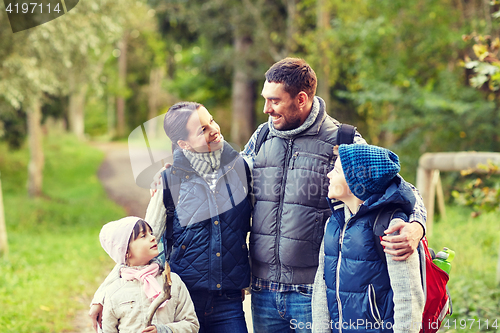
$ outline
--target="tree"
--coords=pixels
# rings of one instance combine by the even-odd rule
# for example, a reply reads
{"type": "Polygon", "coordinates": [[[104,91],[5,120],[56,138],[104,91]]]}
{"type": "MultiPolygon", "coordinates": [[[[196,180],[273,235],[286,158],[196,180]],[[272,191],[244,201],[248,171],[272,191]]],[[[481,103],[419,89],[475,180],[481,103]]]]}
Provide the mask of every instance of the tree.
{"type": "Polygon", "coordinates": [[[125,133],[125,96],[126,86],[127,64],[127,46],[128,32],[125,32],[122,37],[121,41],[119,43],[118,71],[118,85],[121,92],[117,97],[116,106],[117,133],[117,137],[123,137],[125,133]]]}
{"type": "MultiPolygon", "coordinates": [[[[96,55],[101,55],[101,46],[113,45],[121,34],[121,26],[110,23],[115,19],[123,23],[119,16],[142,2],[129,0],[131,7],[125,6],[124,1],[108,0],[85,2],[64,16],[38,27],[4,37],[8,23],[0,15],[0,27],[2,32],[0,60],[0,96],[16,109],[23,109],[27,111],[30,158],[28,172],[28,192],[30,196],[37,196],[42,193],[43,173],[43,135],[41,129],[41,108],[44,102],[44,94],[59,96],[69,93],[79,95],[80,101],[84,100],[85,82],[94,75],[99,75],[99,71],[91,71],[103,65],[90,55],[91,51],[96,55]],[[91,74],[85,76],[76,74],[84,70],[78,65],[97,64],[89,68],[91,74]],[[83,24],[85,15],[92,19],[93,24],[88,25],[83,24]]],[[[71,117],[73,123],[72,127],[81,134],[82,112],[74,112],[71,117]]],[[[71,97],[72,112],[81,106],[71,97]]]]}
{"type": "Polygon", "coordinates": [[[8,255],[8,248],[7,233],[5,219],[3,200],[2,190],[1,179],[1,173],[0,175],[0,259],[2,256],[5,257],[8,255]]]}

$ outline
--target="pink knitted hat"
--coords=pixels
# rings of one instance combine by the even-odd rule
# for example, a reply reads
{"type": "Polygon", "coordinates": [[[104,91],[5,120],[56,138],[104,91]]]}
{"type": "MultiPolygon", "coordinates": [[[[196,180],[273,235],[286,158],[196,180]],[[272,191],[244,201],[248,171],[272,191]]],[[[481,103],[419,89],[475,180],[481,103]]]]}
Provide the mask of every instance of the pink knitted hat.
{"type": "Polygon", "coordinates": [[[125,264],[127,258],[125,258],[131,235],[134,227],[138,221],[143,219],[138,217],[130,216],[116,221],[109,222],[102,227],[99,237],[102,247],[115,262],[119,264],[125,264]]]}

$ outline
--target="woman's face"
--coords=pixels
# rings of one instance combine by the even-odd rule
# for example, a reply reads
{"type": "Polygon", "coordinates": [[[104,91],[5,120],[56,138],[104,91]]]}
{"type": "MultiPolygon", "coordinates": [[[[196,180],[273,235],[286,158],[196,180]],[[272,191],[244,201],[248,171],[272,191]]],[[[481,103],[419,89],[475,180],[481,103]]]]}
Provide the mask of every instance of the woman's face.
{"type": "Polygon", "coordinates": [[[340,159],[340,157],[337,157],[333,170],[328,173],[327,176],[329,179],[328,198],[333,199],[341,199],[349,194],[349,188],[345,178],[340,159]]]}
{"type": "Polygon", "coordinates": [[[200,106],[190,117],[186,125],[186,128],[189,134],[186,140],[179,140],[178,144],[181,148],[195,152],[210,152],[218,150],[222,148],[224,140],[220,132],[220,128],[208,111],[204,106],[200,106]]]}

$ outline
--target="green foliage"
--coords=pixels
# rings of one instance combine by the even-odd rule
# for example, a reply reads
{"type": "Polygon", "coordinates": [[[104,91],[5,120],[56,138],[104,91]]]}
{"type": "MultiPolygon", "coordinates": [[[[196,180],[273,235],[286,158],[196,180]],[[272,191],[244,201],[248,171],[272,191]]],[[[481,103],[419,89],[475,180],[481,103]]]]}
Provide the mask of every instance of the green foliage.
{"type": "Polygon", "coordinates": [[[108,116],[109,118],[107,107],[108,107],[103,99],[93,96],[87,99],[87,103],[85,109],[85,131],[89,136],[94,137],[102,136],[106,134],[108,130],[108,116]]]}
{"type": "MultiPolygon", "coordinates": [[[[475,211],[475,215],[482,212],[492,212],[500,210],[500,178],[497,174],[499,173],[499,166],[490,162],[486,165],[478,165],[479,169],[483,170],[485,174],[470,180],[461,191],[456,190],[451,193],[459,205],[472,207],[475,211]]],[[[464,176],[470,175],[473,171],[465,171],[461,173],[464,176]]]]}
{"type": "Polygon", "coordinates": [[[103,156],[97,149],[78,143],[73,137],[60,136],[47,138],[45,147],[46,161],[44,189],[44,196],[36,199],[28,199],[25,188],[28,153],[25,149],[9,151],[4,143],[0,143],[0,165],[10,253],[8,259],[0,259],[0,325],[2,332],[52,332],[71,331],[72,320],[77,310],[87,307],[89,298],[110,266],[110,261],[100,247],[98,239],[99,230],[104,223],[124,215],[123,210],[107,199],[104,191],[97,178],[96,173],[103,156]]]}
{"type": "Polygon", "coordinates": [[[477,60],[472,60],[467,56],[464,65],[467,70],[472,70],[474,74],[469,79],[471,86],[478,88],[482,88],[483,86],[492,91],[497,91],[500,87],[500,61],[498,58],[498,54],[500,47],[500,40],[498,37],[493,40],[491,36],[476,35],[476,33],[463,37],[464,41],[473,40],[475,43],[472,47],[477,60]]]}
{"type": "Polygon", "coordinates": [[[496,266],[498,259],[498,251],[500,243],[500,231],[498,227],[498,220],[497,213],[492,212],[483,214],[477,218],[471,218],[471,209],[458,206],[447,206],[447,221],[438,221],[434,224],[433,233],[429,238],[429,246],[436,250],[447,247],[455,251],[456,255],[453,261],[448,285],[453,303],[453,315],[449,319],[449,328],[444,330],[449,332],[460,331],[471,331],[469,327],[471,323],[470,319],[476,319],[472,332],[487,331],[484,323],[488,318],[490,325],[489,331],[498,331],[490,326],[495,319],[500,319],[500,292],[495,282],[496,266]],[[460,323],[464,320],[468,321],[467,329],[460,329],[460,323]],[[480,331],[478,328],[478,322],[479,318],[483,325],[480,331]],[[452,323],[456,319],[456,324],[452,323]]]}
{"type": "Polygon", "coordinates": [[[0,97],[0,138],[6,141],[11,149],[19,149],[24,141],[26,134],[26,117],[25,113],[21,110],[16,110],[10,105],[6,103],[0,97]]]}
{"type": "Polygon", "coordinates": [[[215,107],[221,103],[226,103],[230,99],[231,91],[231,85],[228,83],[224,85],[217,84],[225,79],[230,80],[230,72],[222,65],[206,63],[211,55],[207,46],[207,42],[200,40],[200,46],[196,45],[188,48],[184,48],[179,44],[176,45],[175,50],[174,60],[176,64],[176,69],[174,73],[166,83],[165,87],[167,91],[182,100],[197,101],[205,105],[208,109],[215,107]]]}

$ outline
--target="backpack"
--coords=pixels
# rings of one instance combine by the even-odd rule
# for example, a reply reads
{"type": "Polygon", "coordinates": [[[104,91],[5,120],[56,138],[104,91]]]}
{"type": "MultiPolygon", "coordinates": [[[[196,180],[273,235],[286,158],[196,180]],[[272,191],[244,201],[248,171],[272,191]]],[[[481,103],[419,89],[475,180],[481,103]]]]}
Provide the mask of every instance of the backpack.
{"type": "MultiPolygon", "coordinates": [[[[350,144],[354,143],[354,138],[356,130],[356,127],[348,124],[340,124],[337,133],[337,145],[344,144],[350,144]]],[[[259,153],[260,148],[265,140],[267,140],[268,134],[270,131],[267,121],[262,127],[258,134],[255,145],[255,154],[259,153]]]]}
{"type": "MultiPolygon", "coordinates": [[[[179,177],[170,177],[170,182],[167,172],[167,170],[163,170],[161,174],[163,181],[163,203],[166,210],[166,214],[165,229],[162,234],[160,241],[162,245],[163,249],[161,249],[159,256],[162,262],[169,262],[174,242],[173,233],[173,223],[174,219],[175,207],[174,200],[171,193],[170,188],[174,185],[179,185],[180,181],[179,177]],[[169,181],[171,185],[169,188],[169,181]]],[[[178,188],[178,186],[173,187],[178,188]]]]}
{"type": "MultiPolygon", "coordinates": [[[[428,243],[425,236],[419,244],[418,250],[420,261],[420,269],[424,294],[426,300],[422,317],[422,325],[420,333],[434,333],[439,329],[445,316],[452,314],[452,304],[447,285],[449,279],[449,275],[434,264],[432,260],[435,258],[434,251],[428,247],[428,243]]],[[[374,223],[373,230],[376,250],[384,262],[386,262],[385,254],[380,243],[381,237],[385,235],[384,232],[388,227],[390,222],[393,218],[395,213],[402,211],[400,208],[388,207],[381,209],[378,213],[374,223]]]]}

